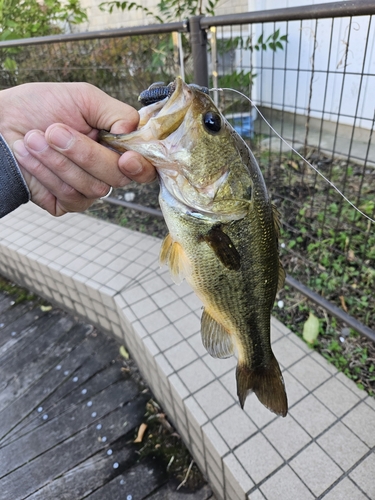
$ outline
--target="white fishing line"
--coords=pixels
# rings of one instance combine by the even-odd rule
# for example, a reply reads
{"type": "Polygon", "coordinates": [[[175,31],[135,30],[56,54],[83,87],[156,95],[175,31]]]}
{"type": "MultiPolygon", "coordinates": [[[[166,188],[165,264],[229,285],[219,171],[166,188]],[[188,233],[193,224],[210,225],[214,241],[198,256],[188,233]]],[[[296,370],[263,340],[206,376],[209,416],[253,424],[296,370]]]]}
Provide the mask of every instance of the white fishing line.
{"type": "Polygon", "coordinates": [[[337,188],[333,182],[332,182],[322,173],[313,165],[306,159],[284,139],[271,125],[263,115],[258,108],[250,98],[241,92],[237,90],[230,88],[211,88],[210,91],[223,91],[228,90],[237,93],[248,100],[257,111],[261,117],[272,131],[273,131],[280,140],[284,143],[305,162],[318,174],[348,203],[358,212],[363,216],[373,223],[375,223],[375,220],[362,211],[350,200],[337,188]]]}

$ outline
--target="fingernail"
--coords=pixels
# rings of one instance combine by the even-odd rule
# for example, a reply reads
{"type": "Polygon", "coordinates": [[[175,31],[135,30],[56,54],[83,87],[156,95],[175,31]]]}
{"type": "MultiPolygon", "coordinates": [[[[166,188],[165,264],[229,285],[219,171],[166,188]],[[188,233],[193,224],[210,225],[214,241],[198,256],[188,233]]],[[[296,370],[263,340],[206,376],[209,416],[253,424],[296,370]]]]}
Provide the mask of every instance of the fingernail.
{"type": "Polygon", "coordinates": [[[29,153],[25,147],[24,142],[24,141],[20,139],[16,141],[15,141],[13,145],[13,150],[16,156],[22,157],[26,157],[29,153]]]}
{"type": "Polygon", "coordinates": [[[35,131],[25,137],[25,139],[27,146],[31,149],[36,152],[41,152],[45,150],[48,146],[43,133],[41,132],[35,131]]]}
{"type": "Polygon", "coordinates": [[[130,158],[126,163],[124,166],[124,169],[128,175],[136,175],[141,173],[143,169],[143,166],[141,162],[136,158],[130,158]]]}
{"type": "Polygon", "coordinates": [[[73,136],[69,131],[62,127],[54,127],[50,132],[48,138],[50,143],[57,147],[58,148],[63,150],[68,149],[71,144],[73,140],[73,136]]]}

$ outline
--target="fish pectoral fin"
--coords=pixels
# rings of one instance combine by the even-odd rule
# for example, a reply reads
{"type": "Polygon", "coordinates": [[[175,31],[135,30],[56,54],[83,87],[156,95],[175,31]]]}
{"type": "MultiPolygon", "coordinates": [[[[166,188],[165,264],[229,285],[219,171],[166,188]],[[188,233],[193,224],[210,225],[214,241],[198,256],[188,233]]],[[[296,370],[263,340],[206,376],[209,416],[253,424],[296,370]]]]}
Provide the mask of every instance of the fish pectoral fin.
{"type": "Polygon", "coordinates": [[[236,372],[237,384],[237,392],[242,409],[247,395],[251,390],[255,393],[261,403],[267,408],[278,415],[285,417],[288,411],[288,403],[283,379],[279,365],[274,356],[268,365],[255,368],[251,368],[244,364],[238,364],[236,372]]]}
{"type": "Polygon", "coordinates": [[[190,268],[188,259],[182,246],[178,242],[174,242],[169,233],[164,240],[161,248],[159,262],[160,260],[160,265],[168,264],[173,281],[178,285],[183,281],[189,271],[189,267],[190,268]]]}
{"type": "Polygon", "coordinates": [[[213,319],[211,315],[204,309],[202,316],[201,323],[201,332],[203,345],[211,356],[217,358],[226,358],[231,357],[234,353],[234,349],[231,335],[225,330],[223,326],[213,319]]]}
{"type": "Polygon", "coordinates": [[[161,246],[160,254],[159,258],[159,262],[161,266],[169,263],[169,257],[172,245],[173,245],[173,241],[169,233],[168,233],[166,237],[164,239],[161,246]]]}
{"type": "Polygon", "coordinates": [[[212,227],[206,234],[201,237],[212,249],[217,257],[221,262],[224,266],[231,270],[239,270],[241,266],[241,257],[234,244],[228,235],[221,230],[221,225],[217,225],[212,227]]]}

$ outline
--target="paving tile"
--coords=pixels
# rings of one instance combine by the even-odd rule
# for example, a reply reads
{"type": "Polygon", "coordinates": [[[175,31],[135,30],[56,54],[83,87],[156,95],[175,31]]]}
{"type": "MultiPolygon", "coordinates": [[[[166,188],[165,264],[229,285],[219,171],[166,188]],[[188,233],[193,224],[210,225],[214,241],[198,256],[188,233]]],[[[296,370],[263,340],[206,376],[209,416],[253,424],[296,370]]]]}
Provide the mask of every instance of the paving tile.
{"type": "Polygon", "coordinates": [[[284,371],[283,374],[284,381],[287,394],[288,404],[290,409],[294,405],[305,396],[309,391],[293,377],[288,371],[284,371]]]}
{"type": "MultiPolygon", "coordinates": [[[[359,388],[354,381],[350,379],[345,375],[341,372],[337,372],[335,376],[336,380],[337,379],[347,387],[355,394],[356,394],[359,399],[365,399],[367,396],[367,392],[364,390],[359,388]]],[[[373,397],[372,399],[375,404],[375,400],[373,397]]]]}
{"type": "Polygon", "coordinates": [[[278,418],[275,420],[263,430],[264,434],[277,450],[285,459],[289,459],[311,441],[311,438],[293,418],[289,415],[284,418],[278,418]]]}
{"type": "MultiPolygon", "coordinates": [[[[264,496],[259,489],[252,491],[247,497],[247,500],[265,500],[265,498],[264,496]]],[[[301,499],[300,499],[298,500],[303,500],[301,499]]]]}
{"type": "Polygon", "coordinates": [[[177,301],[178,297],[176,293],[170,288],[165,288],[154,294],[153,295],[153,299],[157,305],[161,308],[173,302],[177,301]]]}
{"type": "Polygon", "coordinates": [[[325,381],[331,376],[329,372],[322,367],[322,366],[309,356],[307,356],[297,363],[290,368],[289,370],[292,375],[309,390],[311,391],[320,385],[325,381]]]}
{"type": "Polygon", "coordinates": [[[186,413],[188,417],[189,426],[191,425],[195,428],[196,432],[200,432],[200,428],[208,421],[208,417],[203,411],[197,402],[194,396],[191,396],[185,399],[185,403],[186,413]]]}
{"type": "Polygon", "coordinates": [[[202,303],[201,301],[194,292],[193,292],[189,294],[185,296],[184,296],[183,300],[192,311],[201,311],[202,307],[202,303]]]}
{"type": "Polygon", "coordinates": [[[200,331],[200,319],[193,313],[191,313],[174,322],[174,325],[178,330],[184,338],[188,338],[200,331]]]}
{"type": "Polygon", "coordinates": [[[175,345],[183,340],[183,338],[173,325],[167,325],[160,330],[156,332],[152,336],[153,340],[158,346],[161,351],[164,351],[175,345]]]}
{"type": "Polygon", "coordinates": [[[178,373],[181,379],[190,392],[193,393],[200,389],[206,385],[214,379],[214,376],[210,370],[206,366],[201,359],[197,359],[197,360],[185,367],[181,369],[178,373]]]}
{"type": "Polygon", "coordinates": [[[335,486],[329,492],[324,495],[324,500],[369,500],[350,479],[346,477],[335,486]]]}
{"type": "Polygon", "coordinates": [[[236,366],[237,362],[236,358],[233,356],[229,358],[224,359],[214,358],[207,353],[203,358],[203,360],[205,363],[215,375],[215,376],[219,377],[225,374],[229,371],[233,372],[236,366]]]}
{"type": "Polygon", "coordinates": [[[174,373],[168,377],[170,384],[172,394],[175,400],[177,400],[178,404],[182,403],[182,401],[190,395],[190,392],[189,392],[184,384],[178,374],[174,373]]]}
{"type": "Polygon", "coordinates": [[[164,352],[165,355],[172,366],[176,371],[179,370],[197,359],[197,355],[195,352],[186,341],[182,341],[182,342],[172,347],[164,352]]]}
{"type": "Polygon", "coordinates": [[[331,378],[320,387],[314,391],[314,395],[332,411],[336,415],[340,417],[354,406],[360,399],[349,389],[343,385],[340,381],[335,378],[331,378]]]}
{"type": "MultiPolygon", "coordinates": [[[[104,285],[113,278],[116,274],[115,272],[110,270],[107,268],[100,266],[100,271],[96,273],[92,276],[95,280],[97,282],[103,285],[104,285]]],[[[91,264],[97,266],[99,264],[93,263],[91,264]]]]}
{"type": "Polygon", "coordinates": [[[213,424],[219,433],[224,439],[230,449],[232,449],[246,440],[258,430],[249,418],[238,405],[234,405],[213,420],[213,424]]]}
{"type": "Polygon", "coordinates": [[[137,302],[130,306],[132,310],[136,317],[140,319],[152,313],[158,309],[158,307],[151,298],[147,297],[137,302]]]}
{"type": "Polygon", "coordinates": [[[320,495],[341,476],[342,472],[341,470],[333,461],[316,443],[312,443],[290,462],[290,465],[295,472],[313,493],[316,497],[320,495]]]}
{"type": "Polygon", "coordinates": [[[345,470],[349,469],[367,453],[369,449],[363,442],[344,425],[340,422],[339,422],[324,433],[317,441],[318,443],[337,464],[345,470]]]}
{"type": "Polygon", "coordinates": [[[244,410],[258,428],[262,428],[271,421],[282,417],[278,417],[264,406],[258,399],[254,393],[250,393],[247,397],[244,407],[244,410]]]}
{"type": "Polygon", "coordinates": [[[375,467],[375,454],[372,453],[352,471],[349,477],[367,494],[369,498],[374,499],[375,497],[375,479],[374,475],[375,467]]]}
{"type": "Polygon", "coordinates": [[[206,449],[210,452],[217,464],[221,464],[221,460],[220,457],[224,456],[229,450],[227,445],[215,428],[211,422],[207,422],[202,428],[202,434],[206,449]]]}
{"type": "Polygon", "coordinates": [[[262,434],[258,433],[243,444],[234,452],[234,454],[256,484],[265,478],[280,466],[283,462],[282,458],[270,444],[262,434]]]}
{"type": "Polygon", "coordinates": [[[282,367],[286,368],[293,364],[307,354],[295,344],[287,337],[283,337],[272,345],[272,349],[279,363],[282,367]]]}
{"type": "Polygon", "coordinates": [[[142,318],[141,322],[148,334],[151,334],[169,324],[169,322],[168,318],[164,315],[162,311],[156,311],[142,318]]]}
{"type": "Polygon", "coordinates": [[[145,289],[151,295],[167,287],[167,286],[163,279],[158,276],[143,281],[143,285],[145,289]]]}
{"type": "Polygon", "coordinates": [[[183,301],[179,300],[176,301],[163,307],[163,310],[165,314],[169,317],[172,322],[174,322],[189,314],[191,312],[190,310],[183,301]]]}
{"type": "Polygon", "coordinates": [[[308,500],[316,498],[309,490],[291,468],[286,465],[277,472],[260,487],[260,488],[267,500],[308,500]]]}
{"type": "MultiPolygon", "coordinates": [[[[157,365],[158,369],[161,373],[163,377],[167,377],[173,373],[173,369],[170,364],[162,353],[160,353],[155,356],[155,361],[157,365]]],[[[148,341],[152,341],[153,340],[149,338],[145,339],[148,341]]],[[[155,345],[156,349],[158,348],[155,345]]]]}
{"type": "Polygon", "coordinates": [[[111,279],[107,282],[105,283],[107,287],[111,288],[117,291],[121,291],[130,281],[129,277],[123,275],[117,274],[111,279]]]}
{"type": "Polygon", "coordinates": [[[199,356],[203,358],[207,352],[205,348],[202,343],[201,334],[197,333],[187,339],[188,342],[191,346],[197,353],[199,356]]]}
{"type": "Polygon", "coordinates": [[[254,484],[249,475],[244,469],[233,453],[229,453],[223,460],[224,471],[225,481],[229,483],[236,493],[241,496],[252,488],[254,484]]]}
{"type": "Polygon", "coordinates": [[[121,271],[122,275],[132,279],[136,278],[143,272],[145,268],[142,266],[136,263],[131,263],[121,271]]]}
{"type": "Polygon", "coordinates": [[[215,380],[195,394],[196,401],[198,402],[209,418],[213,418],[233,405],[234,400],[219,381],[215,380]]]}
{"type": "Polygon", "coordinates": [[[360,404],[349,412],[342,420],[345,425],[350,429],[366,444],[370,447],[375,446],[375,411],[364,403],[360,403],[360,404]]]}
{"type": "Polygon", "coordinates": [[[336,417],[312,395],[309,395],[290,409],[290,413],[301,426],[307,432],[313,437],[317,436],[335,422],[336,417]]]}

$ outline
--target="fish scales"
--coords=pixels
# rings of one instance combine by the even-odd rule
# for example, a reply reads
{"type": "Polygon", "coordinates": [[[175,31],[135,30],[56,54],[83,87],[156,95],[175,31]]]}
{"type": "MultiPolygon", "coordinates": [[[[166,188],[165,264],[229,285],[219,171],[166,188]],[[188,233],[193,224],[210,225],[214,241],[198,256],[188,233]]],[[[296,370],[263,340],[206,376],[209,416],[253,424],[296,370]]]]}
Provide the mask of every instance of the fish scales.
{"type": "Polygon", "coordinates": [[[159,200],[169,231],[162,245],[160,261],[169,265],[173,279],[178,283],[185,278],[204,304],[201,324],[202,342],[213,357],[225,358],[237,352],[238,363],[236,373],[238,398],[243,408],[248,392],[254,391],[261,402],[273,412],[285,416],[287,412],[287,400],[281,371],[272,351],[270,340],[270,317],[277,290],[281,286],[284,276],[278,253],[278,215],[270,201],[260,169],[250,149],[219,112],[208,95],[196,86],[188,86],[179,78],[173,83],[175,90],[168,98],[140,109],[140,128],[131,134],[114,136],[103,131],[101,141],[120,152],[128,149],[138,151],[153,163],[158,171],[161,189],[159,200]]]}

